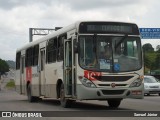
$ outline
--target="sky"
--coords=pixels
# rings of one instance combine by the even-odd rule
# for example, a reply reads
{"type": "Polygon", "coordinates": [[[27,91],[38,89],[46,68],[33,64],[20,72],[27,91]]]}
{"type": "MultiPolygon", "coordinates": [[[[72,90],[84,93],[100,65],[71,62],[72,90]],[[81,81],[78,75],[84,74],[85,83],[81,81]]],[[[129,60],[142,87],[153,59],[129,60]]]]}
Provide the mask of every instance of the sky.
{"type": "MultiPolygon", "coordinates": [[[[109,21],[113,21],[132,22],[137,24],[141,28],[160,28],[160,0],[0,0],[0,58],[6,60],[15,60],[16,49],[23,46],[29,42],[29,28],[47,28],[64,27],[77,21],[82,20],[92,20],[109,21]]],[[[160,39],[142,39],[142,44],[151,43],[154,48],[158,45],[160,45],[160,39]]],[[[35,40],[37,38],[32,38],[35,40]]]]}

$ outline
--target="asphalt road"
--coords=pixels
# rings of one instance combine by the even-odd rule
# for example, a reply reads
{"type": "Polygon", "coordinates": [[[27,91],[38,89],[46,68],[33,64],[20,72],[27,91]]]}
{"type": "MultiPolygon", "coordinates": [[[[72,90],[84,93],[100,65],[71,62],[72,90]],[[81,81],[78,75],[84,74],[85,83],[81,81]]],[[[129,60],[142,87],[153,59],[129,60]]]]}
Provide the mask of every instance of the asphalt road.
{"type": "MultiPolygon", "coordinates": [[[[101,113],[105,114],[105,112],[109,114],[108,112],[112,111],[112,113],[111,114],[115,112],[123,112],[122,114],[124,114],[124,112],[130,111],[160,111],[160,96],[157,95],[145,96],[144,99],[127,99],[123,100],[119,108],[117,109],[113,109],[109,108],[107,102],[105,101],[80,101],[74,102],[71,108],[63,108],[60,106],[60,102],[58,100],[48,99],[44,99],[39,101],[35,103],[29,103],[26,96],[20,95],[13,90],[15,89],[6,89],[3,85],[3,88],[0,92],[0,111],[62,111],[62,115],[64,111],[68,111],[69,114],[73,113],[73,116],[75,115],[75,110],[76,111],[82,111],[83,114],[84,112],[84,116],[85,116],[85,111],[94,111],[103,112],[101,113]]],[[[109,120],[107,119],[114,120],[126,120],[130,119],[130,120],[134,119],[143,120],[149,120],[151,119],[158,120],[160,117],[153,118],[153,117],[147,118],[149,117],[129,117],[131,118],[125,117],[102,117],[98,116],[100,117],[93,117],[92,120],[109,120]]],[[[89,117],[80,117],[77,118],[76,116],[74,117],[55,117],[55,119],[62,119],[71,120],[76,118],[77,119],[82,120],[86,119],[90,119],[90,115],[89,117]]],[[[44,119],[47,120],[54,119],[50,117],[47,118],[44,119]]],[[[14,120],[21,119],[19,118],[11,118],[14,120]]],[[[9,118],[0,118],[0,119],[4,120],[9,118]]],[[[23,120],[27,119],[28,118],[23,118],[23,120]]],[[[39,118],[40,120],[45,118],[39,118]]]]}

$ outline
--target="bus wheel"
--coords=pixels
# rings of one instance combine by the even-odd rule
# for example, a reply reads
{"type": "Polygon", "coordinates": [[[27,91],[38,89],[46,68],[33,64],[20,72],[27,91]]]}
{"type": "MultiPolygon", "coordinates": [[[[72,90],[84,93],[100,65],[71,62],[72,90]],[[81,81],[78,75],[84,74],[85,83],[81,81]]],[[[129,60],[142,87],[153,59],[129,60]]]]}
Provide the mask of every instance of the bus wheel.
{"type": "Polygon", "coordinates": [[[108,101],[109,107],[114,108],[118,108],[121,102],[121,99],[111,99],[109,100],[108,101]]]}
{"type": "Polygon", "coordinates": [[[71,107],[71,100],[65,98],[65,95],[64,86],[65,85],[61,84],[60,93],[60,102],[62,107],[66,108],[71,107]]]}
{"type": "Polygon", "coordinates": [[[150,96],[150,94],[148,93],[145,95],[150,96]]]}
{"type": "Polygon", "coordinates": [[[29,103],[30,102],[34,102],[38,101],[38,97],[36,97],[32,96],[31,87],[30,83],[27,88],[27,94],[29,103]]]}

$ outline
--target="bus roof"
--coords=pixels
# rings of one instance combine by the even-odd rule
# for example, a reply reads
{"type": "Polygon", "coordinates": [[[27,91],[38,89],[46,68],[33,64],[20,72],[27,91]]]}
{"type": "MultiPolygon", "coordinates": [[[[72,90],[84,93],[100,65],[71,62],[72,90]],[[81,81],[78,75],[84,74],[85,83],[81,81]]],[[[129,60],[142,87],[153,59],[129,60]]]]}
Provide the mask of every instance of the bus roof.
{"type": "Polygon", "coordinates": [[[68,31],[78,28],[78,25],[82,22],[107,22],[118,23],[122,23],[135,24],[135,23],[124,22],[112,21],[78,21],[70,25],[60,29],[50,34],[36,40],[32,42],[30,42],[22,47],[17,49],[16,53],[17,52],[18,52],[22,50],[24,50],[28,48],[38,44],[39,43],[41,43],[54,37],[62,34],[67,32],[68,31]]]}
{"type": "Polygon", "coordinates": [[[76,24],[78,23],[73,23],[75,24],[72,24],[66,27],[60,29],[52,33],[47,35],[32,42],[30,42],[22,47],[17,49],[17,52],[23,50],[24,50],[30,47],[38,44],[39,43],[43,42],[52,38],[59,35],[67,32],[68,31],[76,28],[76,24]]]}

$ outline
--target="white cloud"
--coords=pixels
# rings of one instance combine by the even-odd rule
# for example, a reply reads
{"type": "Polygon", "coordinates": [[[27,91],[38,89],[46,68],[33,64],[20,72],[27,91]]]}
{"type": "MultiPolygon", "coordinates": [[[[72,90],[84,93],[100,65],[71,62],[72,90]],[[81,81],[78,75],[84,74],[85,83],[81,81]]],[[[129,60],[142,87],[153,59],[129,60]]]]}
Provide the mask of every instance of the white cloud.
{"type": "MultiPolygon", "coordinates": [[[[5,0],[0,2],[0,33],[1,37],[0,42],[1,51],[6,47],[7,55],[2,52],[0,54],[0,58],[9,59],[13,59],[15,49],[20,47],[25,44],[29,41],[28,28],[32,27],[53,28],[59,26],[61,27],[66,26],[78,20],[90,20],[121,21],[133,22],[137,23],[139,27],[160,27],[159,21],[160,17],[158,13],[160,10],[159,6],[160,4],[159,0],[150,1],[142,0],[33,0],[5,0]]],[[[143,44],[149,41],[147,40],[143,40],[143,44]]],[[[151,42],[155,45],[157,44],[155,42],[151,42]]],[[[157,41],[159,40],[154,40],[157,41]]]]}
{"type": "MultiPolygon", "coordinates": [[[[2,56],[3,58],[2,59],[8,60],[12,59],[10,60],[15,60],[15,49],[11,48],[9,44],[6,44],[0,43],[0,52],[1,50],[0,56],[2,56]]],[[[1,58],[2,57],[0,57],[0,58],[1,58]]]]}

